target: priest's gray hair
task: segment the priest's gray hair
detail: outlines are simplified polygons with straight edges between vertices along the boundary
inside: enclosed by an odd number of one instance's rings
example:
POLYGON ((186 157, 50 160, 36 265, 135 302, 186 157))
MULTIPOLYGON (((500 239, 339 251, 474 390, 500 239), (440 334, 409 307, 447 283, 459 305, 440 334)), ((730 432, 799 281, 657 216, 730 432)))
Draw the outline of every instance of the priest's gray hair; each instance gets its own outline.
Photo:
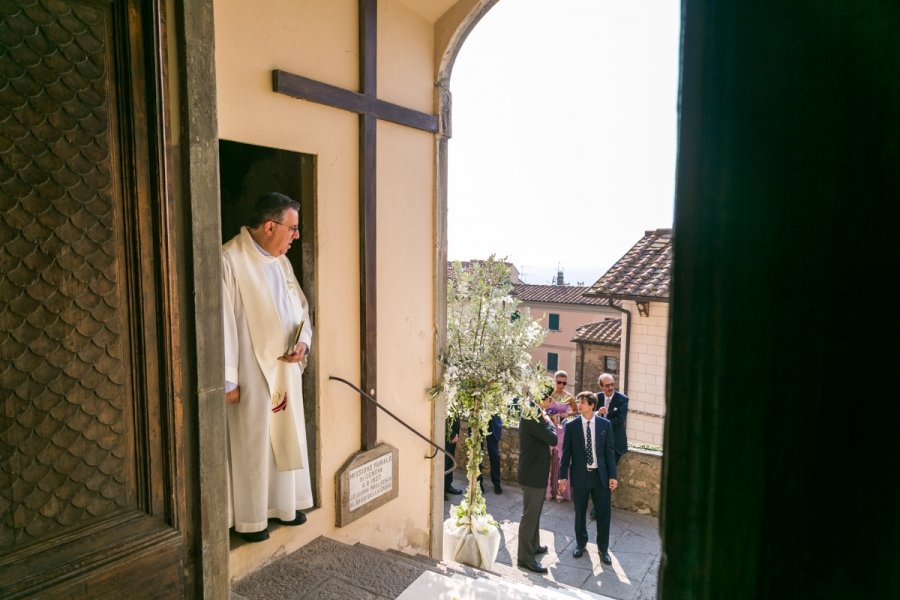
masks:
POLYGON ((257 227, 263 224, 267 221, 281 222, 284 214, 286 210, 293 209, 300 213, 300 203, 281 193, 275 192, 269 192, 260 196, 255 202, 248 212, 246 225, 251 228, 257 227))

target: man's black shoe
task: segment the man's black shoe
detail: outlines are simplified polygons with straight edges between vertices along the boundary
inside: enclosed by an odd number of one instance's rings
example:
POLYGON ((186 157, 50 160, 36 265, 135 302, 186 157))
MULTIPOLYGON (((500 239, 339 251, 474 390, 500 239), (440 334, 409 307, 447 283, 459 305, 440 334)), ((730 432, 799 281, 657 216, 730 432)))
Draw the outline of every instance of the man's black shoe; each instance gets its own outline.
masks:
POLYGON ((535 551, 535 554, 538 555, 543 554, 548 552, 548 546, 544 545, 540 545, 535 551))
POLYGON ((447 487, 445 487, 445 494, 450 494, 457 495, 462 494, 462 490, 451 485, 447 487))
POLYGON ((295 518, 290 521, 279 520, 280 524, 291 526, 297 526, 306 523, 307 519, 306 515, 302 511, 298 510, 295 513, 295 518))
POLYGON ((239 532, 240 536, 247 542, 252 543, 261 542, 269 539, 269 533, 267 529, 256 532, 239 532))
POLYGON ((522 561, 518 561, 518 566, 529 570, 536 573, 544 574, 548 573, 548 568, 544 567, 539 563, 536 560, 529 563, 522 561))
POLYGON ((583 547, 576 547, 573 551, 573 557, 575 558, 579 558, 584 554, 585 548, 583 547))
POLYGON ((494 492, 499 495, 503 493, 503 491, 500 484, 499 483, 495 483, 493 487, 494 487, 494 492))
POLYGON ((611 558, 608 552, 602 552, 601 555, 601 560, 604 564, 609 565, 613 564, 612 563, 611 558))

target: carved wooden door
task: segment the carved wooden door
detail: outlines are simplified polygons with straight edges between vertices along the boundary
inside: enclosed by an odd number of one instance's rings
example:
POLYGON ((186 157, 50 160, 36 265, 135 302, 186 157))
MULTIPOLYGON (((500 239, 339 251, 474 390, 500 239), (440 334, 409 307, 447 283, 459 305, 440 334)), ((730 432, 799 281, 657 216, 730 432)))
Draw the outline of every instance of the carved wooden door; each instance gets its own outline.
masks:
POLYGON ((169 249, 163 126, 164 33, 158 5, 137 0, 0 0, 0 429, 0 598, 182 598, 192 596, 191 527, 187 524, 182 452, 184 441, 178 406, 179 369, 173 348, 178 315, 170 299, 168 263, 169 249))

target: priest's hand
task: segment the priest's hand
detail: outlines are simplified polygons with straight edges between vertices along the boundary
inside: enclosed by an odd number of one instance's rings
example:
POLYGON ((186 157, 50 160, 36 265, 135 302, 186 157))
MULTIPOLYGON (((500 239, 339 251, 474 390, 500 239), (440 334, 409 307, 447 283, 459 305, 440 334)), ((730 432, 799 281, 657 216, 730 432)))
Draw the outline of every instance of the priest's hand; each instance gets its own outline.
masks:
POLYGON ((308 352, 308 346, 304 343, 300 341, 295 348, 293 353, 284 355, 277 360, 279 360, 290 363, 297 363, 301 362, 308 352))
POLYGON ((240 389, 241 388, 237 387, 230 391, 225 393, 225 402, 229 404, 235 404, 240 402, 240 389))

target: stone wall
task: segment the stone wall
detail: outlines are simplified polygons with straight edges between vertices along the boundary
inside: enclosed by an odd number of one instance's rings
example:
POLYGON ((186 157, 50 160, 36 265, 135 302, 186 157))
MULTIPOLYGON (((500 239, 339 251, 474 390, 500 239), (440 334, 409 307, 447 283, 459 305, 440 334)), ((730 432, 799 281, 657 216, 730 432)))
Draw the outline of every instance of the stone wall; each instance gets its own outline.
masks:
POLYGON ((618 489, 612 494, 612 503, 614 507, 644 514, 649 514, 655 517, 659 517, 662 453, 636 448, 630 448, 628 452, 621 458, 618 467, 618 489))
MULTIPOLYGON (((620 353, 620 346, 588 343, 578 343, 578 350, 576 358, 576 371, 574 375, 574 388, 576 394, 581 391, 600 391, 598 380, 599 376, 606 371, 606 357, 615 357, 617 369, 609 371, 618 379, 618 366, 621 362, 620 353)), ((571 380, 574 374, 569 373, 571 380)))
MULTIPOLYGON (((613 493, 612 502, 614 507, 657 517, 659 516, 662 452, 629 447, 629 452, 622 457, 618 466, 619 488, 613 493)), ((519 454, 518 427, 504 427, 501 442, 501 480, 516 482, 519 454)), ((456 459, 459 470, 457 476, 465 472, 465 442, 466 428, 463 423, 460 433, 460 438, 456 451, 456 459)), ((483 472, 485 477, 487 488, 490 489, 490 479, 487 455, 485 452, 483 472)))

